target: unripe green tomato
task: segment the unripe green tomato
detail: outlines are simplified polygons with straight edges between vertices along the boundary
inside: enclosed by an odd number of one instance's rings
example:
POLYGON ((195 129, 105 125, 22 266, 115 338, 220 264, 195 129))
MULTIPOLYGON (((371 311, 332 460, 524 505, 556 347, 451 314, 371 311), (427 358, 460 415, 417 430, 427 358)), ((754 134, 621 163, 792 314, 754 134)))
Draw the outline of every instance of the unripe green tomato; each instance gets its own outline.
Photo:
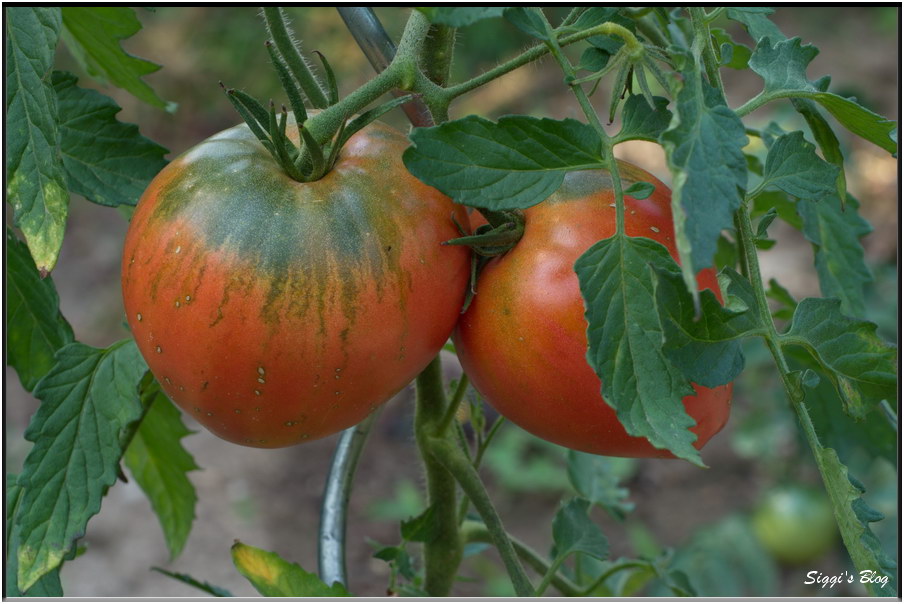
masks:
POLYGON ((794 485, 789 485, 775 488, 768 492, 755 509, 752 518, 754 533, 767 551, 778 561, 792 565, 799 565, 818 560, 834 546, 837 538, 837 529, 831 505, 824 493, 818 490, 794 485))

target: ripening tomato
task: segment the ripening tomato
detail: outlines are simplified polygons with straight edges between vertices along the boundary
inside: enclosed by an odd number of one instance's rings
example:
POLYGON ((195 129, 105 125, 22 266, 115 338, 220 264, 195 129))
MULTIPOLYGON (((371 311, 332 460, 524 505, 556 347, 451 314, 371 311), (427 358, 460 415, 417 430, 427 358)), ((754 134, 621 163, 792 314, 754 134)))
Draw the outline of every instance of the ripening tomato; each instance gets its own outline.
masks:
MULTIPOLYGON (((615 234, 616 210, 611 178, 603 171, 570 172, 560 189, 545 201, 526 210, 524 236, 510 251, 491 260, 480 273, 473 301, 452 335, 463 367, 476 388, 499 413, 540 438, 574 449, 601 455, 632 457, 671 457, 670 452, 654 448, 645 438, 628 436, 612 409, 601 397, 601 382, 586 360, 587 340, 583 301, 573 264, 591 245, 615 234)), ((619 162, 624 188, 641 181, 655 184, 655 192, 644 201, 625 196, 627 235, 648 237, 664 245, 677 260, 668 188, 651 174, 625 162, 619 162)), ((699 448, 724 426, 729 416, 731 384, 710 389, 695 385, 696 396, 684 397, 685 408, 698 424, 691 429, 698 437, 694 445, 699 448)), ((698 284, 719 294, 715 272, 707 269, 698 276, 698 284)))
POLYGON ((287 176, 244 124, 213 136, 177 158, 154 179, 139 202, 126 238, 121 272, 127 318, 143 356, 168 395, 207 428, 226 440, 257 447, 279 447, 319 438, 354 425, 410 382, 442 348, 458 319, 469 274, 468 250, 439 244, 459 234, 452 217, 466 221, 465 210, 409 174, 399 158, 408 143, 403 133, 376 123, 357 133, 344 147, 334 168, 321 180, 300 184, 287 176))
POLYGON ((815 562, 831 550, 837 541, 838 533, 831 504, 824 492, 800 485, 790 484, 773 488, 767 492, 756 506, 752 518, 753 532, 765 549, 781 562, 792 565, 797 565, 815 562))

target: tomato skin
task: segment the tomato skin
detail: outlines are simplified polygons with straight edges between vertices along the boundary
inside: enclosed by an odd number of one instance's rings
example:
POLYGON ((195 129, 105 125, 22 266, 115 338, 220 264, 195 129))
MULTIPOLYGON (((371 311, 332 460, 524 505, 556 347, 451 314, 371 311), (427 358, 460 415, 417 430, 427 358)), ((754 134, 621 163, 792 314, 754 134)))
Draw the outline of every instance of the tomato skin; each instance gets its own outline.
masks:
POLYGON ((165 392, 181 407, 219 437, 244 445, 274 448, 323 437, 357 423, 411 381, 441 349, 457 321, 469 275, 468 251, 439 243, 459 235, 451 216, 466 221, 465 210, 409 174, 399 158, 409 143, 403 134, 382 124, 374 124, 357 133, 343 149, 334 169, 317 182, 299 183, 287 177, 244 124, 211 137, 174 160, 152 182, 138 204, 125 241, 122 270, 123 294, 128 321, 140 350, 165 392))
MULTIPOLYGON (((546 201, 525 210, 525 234, 512 250, 490 261, 479 276, 474 299, 452 335, 463 367, 478 391, 504 416, 540 438, 577 450, 603 455, 626 457, 673 457, 668 451, 654 448, 646 439, 628 436, 612 409, 601 397, 601 382, 586 360, 587 341, 583 302, 573 264, 594 243, 615 234, 615 204, 610 175, 600 171, 570 172, 561 188, 546 201)), ((619 161, 624 188, 637 181, 653 182, 657 190, 644 201, 626 196, 625 224, 627 235, 647 237, 663 244, 676 259, 677 253, 674 242, 669 189, 655 177, 632 165, 619 161)), ((695 446, 700 448, 725 425, 730 412, 731 384, 712 388, 695 385, 696 396, 684 397, 685 410, 698 422, 691 430, 698 436, 695 446)), ((714 270, 709 269, 697 276, 700 289, 708 288, 720 295, 714 270)))

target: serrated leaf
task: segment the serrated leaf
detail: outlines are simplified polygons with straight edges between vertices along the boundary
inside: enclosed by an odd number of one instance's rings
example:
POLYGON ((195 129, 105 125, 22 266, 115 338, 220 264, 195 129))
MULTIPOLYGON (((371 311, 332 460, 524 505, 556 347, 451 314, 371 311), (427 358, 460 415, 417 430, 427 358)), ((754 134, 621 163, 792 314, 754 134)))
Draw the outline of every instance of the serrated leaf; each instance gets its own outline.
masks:
POLYGON ((102 82, 108 82, 129 92, 140 100, 157 107, 173 111, 175 106, 165 103, 141 77, 161 69, 159 65, 130 55, 121 48, 120 41, 130 37, 141 29, 141 24, 132 8, 120 6, 73 7, 67 5, 62 8, 63 33, 62 37, 68 48, 88 74, 102 82))
POLYGON ((618 519, 622 519, 635 508, 634 504, 626 499, 630 494, 628 489, 619 485, 619 481, 624 478, 624 466, 633 467, 632 460, 600 456, 573 450, 569 450, 567 454, 569 480, 577 492, 592 504, 599 505, 618 519))
POLYGON ((240 573, 248 579, 261 595, 268 597, 341 597, 350 595, 341 583, 337 582, 328 587, 316 574, 307 572, 297 564, 288 562, 275 553, 243 544, 237 541, 231 548, 233 563, 240 573))
POLYGON ((402 538, 407 541, 414 542, 431 542, 435 537, 439 528, 435 520, 436 510, 435 506, 430 506, 424 512, 417 516, 401 522, 400 530, 402 538))
POLYGON ((504 12, 504 17, 513 25, 523 32, 532 37, 545 41, 549 39, 547 33, 544 19, 536 13, 534 7, 519 6, 507 8, 504 12))
POLYGON ((782 344, 801 346, 810 352, 834 385, 844 404, 846 412, 856 418, 861 418, 880 400, 896 401, 897 388, 897 349, 883 342, 876 334, 876 325, 868 321, 853 319, 842 314, 840 301, 836 299, 807 298, 798 303, 789 330, 781 336, 782 344))
POLYGON ((715 42, 715 46, 720 49, 719 64, 733 69, 742 70, 746 70, 748 66, 748 62, 752 52, 749 48, 734 41, 730 34, 723 29, 719 28, 711 28, 710 32, 715 42))
POLYGON ((813 202, 818 202, 837 192, 837 184, 838 168, 820 158, 816 153, 814 145, 805 140, 802 132, 798 131, 779 136, 770 147, 766 159, 763 179, 758 188, 776 187, 802 200, 813 202))
POLYGON ((557 512, 552 523, 552 528, 557 558, 562 559, 566 556, 579 552, 601 560, 607 558, 609 549, 608 541, 599 527, 588 516, 589 501, 579 498, 574 498, 561 507, 557 512))
POLYGON ((457 28, 466 26, 485 19, 501 17, 506 8, 505 6, 482 7, 463 7, 432 6, 428 7, 417 7, 417 9, 425 15, 431 23, 445 25, 457 28))
POLYGON ((195 490, 187 475, 190 471, 199 469, 190 453, 184 449, 180 439, 193 433, 183 425, 180 413, 161 390, 155 381, 142 392, 142 404, 147 410, 124 455, 123 459, 132 476, 147 496, 161 525, 171 558, 175 559, 182 550, 192 527, 197 499, 195 490))
MULTIPOLYGON (((840 457, 850 458, 854 455, 865 453, 871 458, 884 457, 892 464, 897 464, 899 459, 897 449, 898 434, 895 426, 889 420, 884 410, 878 407, 868 412, 862 420, 855 420, 843 412, 843 405, 832 383, 828 380, 820 380, 817 384, 806 385, 806 400, 819 403, 808 405, 808 412, 820 441, 823 445, 836 451, 840 457)), ((814 366, 811 359, 806 366, 814 366)))
POLYGON ((886 583, 868 583, 864 586, 872 597, 897 597, 897 564, 883 552, 880 542, 868 525, 882 519, 882 515, 868 506, 861 496, 866 491, 861 483, 851 476, 847 467, 842 463, 834 449, 819 447, 813 451, 835 513, 844 544, 854 564, 858 571, 872 571, 888 578, 886 583))
POLYGON ((806 79, 806 68, 819 51, 812 45, 802 45, 799 38, 784 39, 775 43, 764 37, 758 44, 749 62, 750 68, 764 79, 765 83, 763 94, 771 100, 779 98, 804 98, 818 102, 851 132, 896 155, 898 146, 893 134, 896 130, 896 122, 884 118, 861 106, 854 101, 822 90, 818 84, 806 79))
MULTIPOLYGON (((698 320, 692 297, 685 287, 681 276, 669 270, 656 267, 654 271, 656 275, 655 292, 656 308, 659 314, 664 336, 663 350, 673 365, 681 369, 686 378, 697 384, 711 388, 730 383, 740 374, 745 362, 740 339, 753 334, 760 326, 756 314, 745 305, 743 309, 723 307, 712 291, 706 290, 700 295, 701 311, 698 320)), ((732 269, 724 269, 736 281, 739 287, 743 278, 732 269)))
POLYGON ((136 125, 118 122, 115 116, 121 109, 113 100, 95 91, 81 88, 76 85, 78 79, 71 73, 54 71, 52 79, 58 102, 60 126, 60 141, 63 163, 67 174, 69 189, 93 202, 108 206, 135 205, 151 180, 167 163, 163 156, 169 151, 141 135, 136 125), (104 144, 96 144, 100 138, 104 144))
POLYGON ((747 165, 743 150, 748 142, 744 125, 735 113, 727 107, 721 93, 703 80, 703 74, 691 69, 684 72, 684 83, 678 93, 676 108, 670 127, 660 137, 673 179, 672 206, 675 225, 675 239, 683 275, 689 291, 696 295, 696 274, 704 268, 712 266, 718 240, 723 229, 733 228, 733 213, 740 207, 747 184, 747 165))
POLYGON ((232 593, 227 590, 196 579, 187 574, 173 572, 157 567, 152 567, 153 570, 171 578, 201 590, 215 597, 234 597, 232 593))
POLYGON ((865 261, 863 248, 860 239, 872 231, 872 226, 858 214, 859 202, 849 196, 843 210, 838 199, 833 196, 817 204, 803 202, 796 204, 796 210, 802 221, 801 229, 804 235, 814 246, 814 260, 822 296, 839 298, 842 302, 842 311, 851 316, 863 316, 865 311, 864 286, 872 281, 872 273, 865 261))
POLYGON ((726 11, 726 16, 730 19, 742 23, 747 31, 756 43, 765 38, 770 38, 775 41, 786 38, 775 24, 768 18, 775 10, 767 7, 745 7, 729 6, 726 11))
POLYGON ((24 490, 20 514, 15 523, 21 528, 21 543, 18 556, 18 583, 20 589, 27 590, 43 576, 57 568, 73 547, 74 540, 83 535, 88 519, 99 511, 103 494, 115 482, 122 452, 121 433, 142 414, 138 393, 138 384, 147 368, 133 340, 123 340, 106 349, 96 349, 80 343, 71 343, 57 351, 55 367, 38 383, 33 394, 42 401, 25 432, 25 438, 35 444, 26 459, 19 481, 24 490))
POLYGON ((655 109, 651 108, 642 95, 631 95, 625 103, 622 115, 622 128, 615 138, 614 144, 630 140, 644 140, 655 142, 668 127, 672 118, 672 113, 667 108, 669 100, 661 97, 654 97, 655 109))
POLYGON ((414 144, 404 152, 403 159, 408 170, 423 182, 438 189, 461 204, 492 209, 522 209, 542 202, 559 187, 568 171, 602 168, 601 140, 589 125, 570 119, 560 121, 522 116, 501 117, 497 123, 473 115, 434 127, 414 129, 409 137, 414 144))
POLYGON ((614 409, 620 421, 630 435, 645 437, 657 448, 667 449, 677 456, 702 466, 698 451, 692 445, 696 437, 689 429, 695 422, 684 410, 682 397, 694 394, 693 388, 680 370, 672 365, 662 348, 663 334, 654 299, 655 293, 650 266, 678 271, 674 261, 663 246, 649 239, 616 235, 595 244, 577 260, 574 267, 578 276, 588 324, 588 362, 601 379, 603 399, 614 409))
POLYGON ((53 367, 55 354, 58 349, 74 340, 72 329, 59 310, 59 298, 51 278, 41 278, 26 245, 18 240, 8 227, 6 233, 7 303, 6 314, 8 363, 14 367, 24 388, 31 392, 40 379, 53 367))
POLYGON ((62 161, 60 156, 56 98, 48 80, 61 27, 60 9, 56 7, 13 6, 5 9, 6 45, 6 148, 7 194, 14 211, 14 224, 21 229, 37 266, 42 275, 49 273, 56 264, 67 220, 69 196, 62 161))
POLYGON ((836 188, 839 199, 846 199, 846 178, 844 168, 844 160, 839 141, 833 130, 825 118, 819 111, 816 103, 809 99, 797 98, 792 98, 791 101, 794 108, 806 121, 815 140, 821 149, 824 159, 839 169, 836 179, 836 188))

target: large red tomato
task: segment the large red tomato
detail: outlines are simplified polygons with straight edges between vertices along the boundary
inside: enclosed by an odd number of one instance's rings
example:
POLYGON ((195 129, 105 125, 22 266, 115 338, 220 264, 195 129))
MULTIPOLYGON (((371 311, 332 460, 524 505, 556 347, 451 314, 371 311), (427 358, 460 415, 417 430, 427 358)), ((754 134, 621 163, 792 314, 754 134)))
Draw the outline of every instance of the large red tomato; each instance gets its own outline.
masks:
POLYGON ((169 397, 214 433, 230 441, 257 447, 281 447, 325 436, 355 424, 411 381, 434 357, 450 335, 460 312, 469 272, 468 250, 439 244, 459 234, 451 215, 461 223, 467 218, 462 208, 409 174, 399 158, 408 144, 404 134, 376 123, 356 134, 345 146, 335 167, 321 180, 304 184, 290 180, 244 124, 217 134, 177 158, 156 177, 140 200, 126 237, 122 269, 123 292, 128 321, 143 356, 169 397))
MULTIPOLYGON (((587 340, 583 301, 573 264, 592 244, 615 234, 615 202, 610 175, 601 171, 570 172, 561 188, 547 200, 526 210, 524 235, 512 250, 490 261, 479 276, 473 301, 452 335, 462 364, 477 390, 504 416, 539 437, 570 448, 596 454, 629 457, 671 457, 670 452, 654 448, 646 439, 628 436, 611 407, 602 400, 600 380, 586 361, 587 340)), ((641 180, 655 185, 655 192, 643 201, 626 196, 626 234, 650 238, 664 245, 676 259, 668 188, 651 174, 624 162, 618 162, 625 188, 641 180)), ((698 423, 693 429, 698 449, 723 427, 729 415, 731 384, 711 389, 695 385, 696 396, 684 397, 685 409, 698 423)), ((706 269, 698 277, 699 286, 719 293, 715 272, 706 269)))

